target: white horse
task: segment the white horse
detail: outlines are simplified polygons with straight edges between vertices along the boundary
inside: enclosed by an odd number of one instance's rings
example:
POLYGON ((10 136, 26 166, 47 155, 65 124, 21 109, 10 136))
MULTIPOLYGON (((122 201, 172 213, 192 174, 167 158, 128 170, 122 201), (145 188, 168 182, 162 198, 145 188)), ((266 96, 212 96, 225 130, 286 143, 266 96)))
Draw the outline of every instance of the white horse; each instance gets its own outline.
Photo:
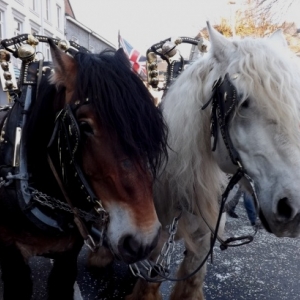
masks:
MULTIPOLYGON (((162 105, 164 116, 169 128, 169 159, 167 165, 155 186, 156 209, 163 228, 172 223, 172 219, 182 210, 182 215, 178 226, 177 238, 184 240, 186 248, 185 258, 181 264, 177 276, 181 278, 191 273, 202 261, 209 251, 211 232, 207 224, 214 229, 216 223, 219 207, 218 201, 226 181, 225 172, 234 174, 240 165, 253 180, 259 204, 259 212, 261 219, 267 230, 279 237, 297 237, 300 231, 300 68, 295 58, 288 48, 282 33, 278 31, 268 38, 246 38, 236 41, 226 39, 208 24, 211 49, 209 54, 195 62, 181 74, 168 91, 162 105), (211 122, 211 108, 201 109, 217 92, 227 114, 225 124, 220 118, 219 108, 214 116, 213 131, 210 130, 211 122), (221 78, 216 93, 216 88, 212 89, 215 81, 221 78), (215 151, 210 150, 215 139, 215 151), (227 100, 227 93, 232 94, 227 100)), ((170 297, 174 300, 193 300, 204 299, 202 288, 205 271, 204 266, 197 274, 186 280, 177 282, 170 297)), ((148 283, 141 278, 128 299, 160 299, 158 283, 148 283)), ((250 186, 247 180, 243 179, 239 183, 249 190, 250 186)), ((209 105, 215 106, 216 101, 209 105)))

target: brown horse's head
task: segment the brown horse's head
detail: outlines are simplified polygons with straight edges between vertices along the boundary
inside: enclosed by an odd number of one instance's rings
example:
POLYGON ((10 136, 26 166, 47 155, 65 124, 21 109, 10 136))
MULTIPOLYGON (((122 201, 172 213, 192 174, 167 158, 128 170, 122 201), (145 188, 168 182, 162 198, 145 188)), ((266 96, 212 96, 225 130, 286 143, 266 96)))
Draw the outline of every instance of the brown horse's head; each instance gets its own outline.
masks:
POLYGON ((109 216, 109 221, 106 233, 106 239, 111 249, 117 257, 129 263, 144 259, 156 245, 159 235, 161 226, 157 217, 153 202, 152 186, 156 171, 162 160, 161 154, 166 152, 166 130, 161 114, 154 104, 152 97, 138 76, 132 72, 130 65, 122 50, 106 52, 99 54, 77 53, 74 58, 59 50, 54 44, 50 42, 55 71, 50 81, 59 88, 64 90, 64 103, 61 103, 59 109, 66 105, 77 105, 73 112, 80 130, 80 141, 79 162, 86 179, 95 194, 101 201, 109 216))

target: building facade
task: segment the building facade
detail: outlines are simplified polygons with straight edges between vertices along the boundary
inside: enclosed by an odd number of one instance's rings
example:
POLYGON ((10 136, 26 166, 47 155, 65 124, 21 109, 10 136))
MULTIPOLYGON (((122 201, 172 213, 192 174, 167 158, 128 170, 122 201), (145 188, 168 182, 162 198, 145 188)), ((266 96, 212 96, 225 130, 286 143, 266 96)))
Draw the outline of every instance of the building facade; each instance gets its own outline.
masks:
MULTIPOLYGON (((0 39, 10 38, 23 33, 27 33, 38 34, 61 39, 64 39, 65 35, 65 5, 64 0, 0 0, 0 39)), ((50 60, 50 51, 47 44, 40 44, 36 50, 44 54, 46 60, 50 60)))
POLYGON ((84 47, 93 53, 98 53, 106 49, 116 49, 116 46, 107 40, 78 21, 75 17, 74 11, 73 11, 70 0, 65 0, 66 32, 65 30, 66 40, 73 41, 84 47))
MULTIPOLYGON (((64 39, 65 35, 65 0, 0 0, 0 40, 11 38, 24 33, 37 34, 60 39, 64 39)), ((36 51, 42 53, 37 55, 43 55, 45 60, 51 60, 50 49, 48 44, 44 43, 40 43, 37 47, 36 51)), ((17 79, 20 73, 21 61, 12 56, 11 55, 11 60, 17 79)), ((7 101, 7 94, 0 89, 0 104, 5 104, 7 101)))
MULTIPOLYGON (((116 46, 100 36, 78 21, 77 21, 73 12, 71 4, 69 0, 0 0, 0 41, 4 39, 8 39, 24 33, 36 34, 54 38, 72 40, 91 51, 97 53, 105 49, 116 49, 116 46)), ((46 61, 52 60, 48 43, 41 43, 36 47, 37 56, 42 55, 46 61)), ((17 79, 20 73, 21 61, 11 56, 12 64, 14 68, 17 79)), ((7 96, 0 87, 0 104, 5 104, 7 101, 7 96)))

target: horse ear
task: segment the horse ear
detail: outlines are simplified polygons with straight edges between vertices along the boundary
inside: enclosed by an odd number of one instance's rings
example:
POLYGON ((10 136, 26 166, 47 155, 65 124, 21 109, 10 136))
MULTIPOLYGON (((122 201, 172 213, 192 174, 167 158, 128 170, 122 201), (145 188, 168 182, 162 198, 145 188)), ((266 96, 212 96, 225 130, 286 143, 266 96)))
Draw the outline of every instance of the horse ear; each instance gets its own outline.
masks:
POLYGON ((126 59, 124 60, 129 60, 128 56, 126 55, 123 48, 119 48, 116 52, 115 54, 117 58, 124 59, 122 60, 126 59))
POLYGON ((209 37, 211 48, 210 52, 211 51, 214 56, 219 60, 221 61, 225 59, 227 57, 227 53, 231 51, 234 48, 233 43, 226 38, 211 26, 209 22, 207 22, 207 26, 209 37))
POLYGON ((117 48, 116 55, 121 55, 126 56, 126 55, 123 48, 119 48, 118 50, 117 48))
POLYGON ((269 39, 276 45, 281 47, 282 48, 288 48, 288 45, 284 35, 282 29, 278 29, 269 36, 269 39))
POLYGON ((120 48, 116 51, 115 56, 115 57, 124 63, 127 64, 128 67, 131 67, 130 61, 128 57, 125 53, 123 49, 124 48, 120 48))
POLYGON ((67 89, 71 89, 73 86, 72 84, 74 83, 76 71, 76 64, 74 59, 73 58, 62 51, 57 47, 52 39, 48 39, 48 42, 50 46, 51 56, 53 61, 54 71, 55 71, 51 78, 51 83, 56 85, 59 86, 63 86, 67 88, 67 89))

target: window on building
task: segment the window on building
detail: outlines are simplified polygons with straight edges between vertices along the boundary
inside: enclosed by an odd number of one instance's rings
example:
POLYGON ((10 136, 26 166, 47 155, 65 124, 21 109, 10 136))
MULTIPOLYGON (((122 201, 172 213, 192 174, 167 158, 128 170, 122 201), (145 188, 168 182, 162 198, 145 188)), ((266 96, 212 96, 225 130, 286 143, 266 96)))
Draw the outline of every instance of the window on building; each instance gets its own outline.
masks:
POLYGON ((34 35, 39 35, 39 30, 35 29, 36 28, 31 27, 31 34, 34 35))
POLYGON ((37 0, 30 0, 30 7, 33 11, 37 11, 37 0))
POLYGON ((45 44, 45 61, 51 61, 51 55, 50 48, 48 44, 45 44))
POLYGON ((14 36, 16 36, 22 34, 23 29, 23 25, 22 21, 18 20, 19 19, 14 18, 14 36))
POLYGON ((51 16, 50 7, 50 0, 46 0, 46 7, 45 5, 46 13, 46 20, 50 21, 51 16))
POLYGON ((61 8, 58 4, 56 7, 57 17, 57 28, 59 28, 60 30, 61 26, 61 8))
POLYGON ((4 37, 4 13, 1 9, 0 11, 0 39, 1 41, 4 37))

